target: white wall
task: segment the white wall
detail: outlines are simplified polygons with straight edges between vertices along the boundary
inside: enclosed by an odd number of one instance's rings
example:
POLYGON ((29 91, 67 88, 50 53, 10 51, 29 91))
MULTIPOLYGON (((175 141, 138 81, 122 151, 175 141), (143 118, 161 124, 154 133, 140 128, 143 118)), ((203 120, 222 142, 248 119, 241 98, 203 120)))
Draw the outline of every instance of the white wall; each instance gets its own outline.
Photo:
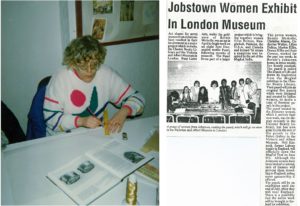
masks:
MULTIPOLYGON (((50 75, 61 66, 63 50, 65 46, 74 36, 75 21, 74 2, 48 1, 31 1, 7 2, 1 1, 1 42, 1 98, 15 114, 26 133, 27 115, 39 81, 44 77, 50 75), (65 17, 69 17, 68 21, 65 17)), ((158 115, 158 87, 159 59, 158 61, 159 49, 158 40, 149 41, 118 45, 107 47, 108 53, 105 63, 119 72, 124 79, 131 83, 133 87, 143 93, 147 101, 147 106, 145 110, 144 117, 158 115)))
POLYGON ((119 72, 124 79, 128 82, 137 90, 143 94, 146 100, 146 106, 144 112, 143 117, 151 116, 159 114, 159 63, 159 44, 158 40, 151 40, 153 41, 148 41, 126 44, 119 45, 115 46, 108 46, 107 49, 108 51, 105 63, 110 66, 115 70, 119 72))
MULTIPOLYGON (((151 41, 147 41, 134 43, 124 44, 112 46, 107 46, 107 51, 108 51, 105 63, 113 68, 113 69, 118 71, 124 79, 128 82, 137 90, 141 92, 144 96, 146 100, 146 105, 143 117, 151 116, 159 114, 159 74, 159 40, 153 40, 151 41)), ((82 5, 83 13, 83 35, 89 34, 91 30, 93 22, 92 7, 92 3, 88 1, 84 1, 82 5)), ((119 12, 119 7, 114 7, 114 12, 119 12)), ((114 111, 114 107, 110 106, 108 111, 114 111)), ((111 117, 114 112, 110 112, 111 117)))
POLYGON ((61 65, 62 57, 62 44, 60 24, 59 1, 44 2, 18 1, 20 2, 11 1, 1 1, 1 66, 1 98, 15 114, 25 132, 26 131, 27 117, 31 102, 39 81, 44 77, 50 74, 61 65))
POLYGON ((227 85, 230 86, 232 79, 238 82, 240 78, 250 78, 257 83, 258 87, 261 88, 261 62, 170 62, 168 66, 168 89, 183 89, 184 86, 193 86, 195 80, 200 81, 200 86, 210 87, 211 81, 216 80, 221 87, 221 80, 225 78, 227 81, 227 85))

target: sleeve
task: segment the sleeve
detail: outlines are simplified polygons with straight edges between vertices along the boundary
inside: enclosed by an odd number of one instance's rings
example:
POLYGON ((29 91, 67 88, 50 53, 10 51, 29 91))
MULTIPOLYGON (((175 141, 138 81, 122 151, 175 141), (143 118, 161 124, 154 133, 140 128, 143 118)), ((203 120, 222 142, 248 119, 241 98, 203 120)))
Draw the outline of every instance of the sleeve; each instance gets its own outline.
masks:
POLYGON ((236 89, 234 93, 234 98, 236 101, 239 97, 238 90, 236 89))
POLYGON ((249 100, 249 95, 250 97, 249 93, 250 93, 249 87, 250 86, 246 85, 244 87, 244 92, 243 93, 245 100, 245 101, 249 100))
POLYGON ((64 96, 63 91, 65 91, 63 82, 56 78, 56 76, 53 76, 47 87, 44 102, 43 110, 45 123, 46 123, 47 128, 55 132, 63 132, 68 130, 73 129, 78 127, 77 122, 78 117, 71 114, 65 114, 64 111, 64 96))
POLYGON ((208 102, 208 94, 206 95, 204 95, 203 102, 204 103, 208 102))
POLYGON ((223 97, 222 87, 219 87, 219 102, 222 102, 224 100, 223 97))
POLYGON ((180 93, 180 101, 184 100, 183 99, 183 93, 180 93))
POLYGON ((189 95, 192 100, 194 99, 195 95, 196 91, 195 93, 195 89, 196 88, 192 87, 191 86, 190 93, 189 95))
POLYGON ((128 108, 130 112, 128 116, 135 116, 140 114, 144 111, 145 101, 144 97, 129 84, 124 81, 117 73, 111 70, 110 71, 110 83, 109 81, 110 86, 109 90, 110 96, 110 100, 113 104, 119 108, 123 107, 128 108))
POLYGON ((212 101, 212 93, 209 87, 208 89, 207 93, 208 92, 207 96, 208 98, 208 102, 211 103, 212 101))
POLYGON ((226 97, 227 95, 227 100, 229 101, 231 94, 231 90, 229 86, 227 86, 227 92, 226 97))
POLYGON ((249 94, 251 97, 255 95, 257 92, 257 90, 258 88, 256 83, 251 84, 253 85, 249 85, 249 94))

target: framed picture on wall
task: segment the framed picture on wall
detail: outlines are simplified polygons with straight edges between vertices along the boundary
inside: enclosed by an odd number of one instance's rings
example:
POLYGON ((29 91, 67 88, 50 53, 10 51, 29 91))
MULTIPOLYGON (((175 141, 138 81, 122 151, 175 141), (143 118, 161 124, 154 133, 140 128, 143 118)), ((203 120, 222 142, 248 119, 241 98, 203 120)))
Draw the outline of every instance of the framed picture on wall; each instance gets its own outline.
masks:
POLYGON ((159 31, 159 1, 115 1, 92 0, 88 1, 76 1, 76 12, 77 32, 77 36, 88 35, 92 35, 105 45, 109 45, 156 39, 158 39, 159 31))
POLYGON ((105 29, 106 23, 106 19, 94 19, 94 21, 92 31, 92 36, 97 39, 100 40, 104 39, 105 29))

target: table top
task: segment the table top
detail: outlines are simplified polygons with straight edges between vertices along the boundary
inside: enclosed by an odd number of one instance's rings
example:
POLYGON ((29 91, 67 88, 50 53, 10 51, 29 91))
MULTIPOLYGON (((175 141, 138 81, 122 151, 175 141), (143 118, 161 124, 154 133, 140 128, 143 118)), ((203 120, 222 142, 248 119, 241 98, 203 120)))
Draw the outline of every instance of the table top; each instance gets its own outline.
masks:
MULTIPOLYGON (((174 112, 167 113, 171 115, 226 115, 245 114, 240 112, 238 114, 232 106, 227 106, 223 108, 221 104, 215 104, 208 103, 202 104, 195 102, 188 102, 190 103, 183 104, 174 112)), ((253 111, 251 111, 247 110, 247 114, 253 114, 253 111)))
MULTIPOLYGON (((122 133, 114 134, 110 136, 104 136, 104 132, 102 128, 96 129, 87 129, 80 131, 54 136, 8 145, 2 152, 2 158, 1 165, 2 177, 1 186, 2 204, 74 204, 74 202, 57 187, 46 178, 47 173, 58 168, 77 157, 92 149, 99 147, 112 139, 122 140, 122 133)), ((127 121, 122 131, 128 133, 128 139, 126 142, 129 146, 137 149, 141 148, 155 130, 158 129, 158 116, 143 118, 127 121)), ((146 204, 156 204, 156 199, 158 185, 138 175, 138 200, 141 205, 146 204)), ((120 205, 125 196, 126 190, 126 181, 123 181, 111 190, 92 203, 95 204, 111 204, 120 205)), ((155 158, 154 165, 158 167, 158 154, 154 154, 155 158)))

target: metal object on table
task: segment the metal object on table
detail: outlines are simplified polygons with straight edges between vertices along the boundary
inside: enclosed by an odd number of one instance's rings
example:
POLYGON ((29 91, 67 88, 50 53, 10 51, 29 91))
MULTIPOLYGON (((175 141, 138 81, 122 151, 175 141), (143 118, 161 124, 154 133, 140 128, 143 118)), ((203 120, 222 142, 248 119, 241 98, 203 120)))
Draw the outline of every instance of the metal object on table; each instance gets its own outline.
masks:
POLYGON ((128 140, 128 136, 126 132, 123 132, 122 135, 122 140, 128 140))
POLYGON ((133 174, 132 174, 128 177, 127 181, 126 192, 125 198, 122 202, 122 205, 140 205, 137 198, 137 189, 138 191, 137 179, 135 175, 133 174))

